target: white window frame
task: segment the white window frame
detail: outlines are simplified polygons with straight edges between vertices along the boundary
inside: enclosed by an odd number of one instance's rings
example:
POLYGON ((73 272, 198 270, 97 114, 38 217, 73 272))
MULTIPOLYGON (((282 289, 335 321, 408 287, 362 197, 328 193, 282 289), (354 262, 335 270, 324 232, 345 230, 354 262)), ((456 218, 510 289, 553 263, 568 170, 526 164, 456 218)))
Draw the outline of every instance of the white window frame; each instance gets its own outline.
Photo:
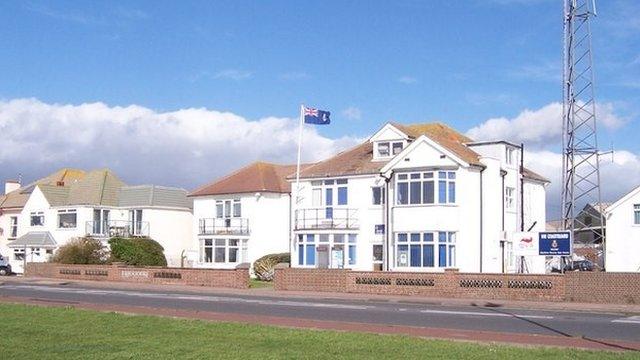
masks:
POLYGON ((18 216, 11 216, 10 219, 9 232, 8 237, 9 239, 13 239, 17 238, 18 224, 18 216))
POLYGON ((75 209, 62 209, 57 211, 57 229, 76 229, 77 227, 77 210, 75 209), (75 221, 73 226, 61 226, 61 220, 60 216, 63 215, 75 215, 75 221))
POLYGON ((207 237, 207 238, 200 238, 200 250, 199 259, 201 264, 238 264, 247 261, 248 257, 248 239, 236 238, 207 237), (216 261, 216 253, 218 249, 223 250, 224 257, 223 261, 216 261), (232 262, 229 261, 231 252, 235 249, 236 261, 232 262), (206 249, 211 249, 211 255, 210 262, 206 257, 206 249), (207 240, 211 242, 211 246, 206 244, 207 240))
POLYGON ((386 190, 384 186, 374 186, 372 187, 371 188, 371 199, 372 203, 371 204, 375 206, 381 206, 385 204, 386 198, 386 190), (378 197, 379 202, 376 202, 376 199, 375 192, 377 189, 380 193, 379 198, 378 197))
POLYGON ((396 268, 409 269, 437 269, 452 268, 456 267, 456 252, 456 242, 457 232, 451 231, 416 231, 412 232, 395 232, 393 249, 394 253, 394 263, 396 268), (411 266, 411 246, 420 246, 420 266, 411 266), (432 248, 433 254, 433 266, 425 266, 424 255, 424 248, 428 246, 432 248), (400 264, 400 256, 401 252, 398 248, 402 246, 406 246, 406 265, 400 264), (445 258, 444 265, 440 265, 440 248, 444 246, 445 254, 445 258), (401 237, 407 240, 400 241, 401 237), (440 237, 444 234, 444 238, 440 237), (418 241, 414 240, 418 237, 418 241))
POLYGON ((507 186, 506 188, 505 186, 505 209, 510 210, 515 210, 515 199, 516 191, 515 187, 511 187, 507 186))
POLYGON ((45 226, 45 216, 43 211, 36 211, 30 213, 30 226, 33 227, 41 227, 45 226), (34 225, 33 219, 35 218, 33 217, 40 218, 41 218, 40 222, 42 222, 40 224, 36 224, 34 225))
POLYGON ((514 163, 514 161, 515 149, 510 146, 507 145, 505 148, 505 161, 507 165, 513 165, 514 163))
POLYGON ((306 233, 296 235, 295 254, 295 264, 299 267, 318 268, 318 252, 317 248, 320 246, 328 246, 329 250, 329 268, 351 269, 357 265, 358 257, 358 233, 335 233, 331 234, 325 233, 306 233), (334 266, 333 259, 331 252, 335 246, 342 246, 343 252, 342 266, 334 266), (308 264, 307 253, 307 246, 313 246, 314 252, 314 264, 308 264), (300 265, 300 244, 303 248, 302 255, 303 263, 300 265), (352 249, 356 258, 351 258, 351 249, 352 249), (313 241, 309 241, 309 236, 313 236, 313 241))
POLYGON ((216 200, 216 207, 215 218, 221 219, 238 218, 242 218, 242 208, 241 199, 236 198, 232 199, 226 199, 216 200))
POLYGON ((391 157, 392 149, 392 142, 388 141, 385 141, 381 142, 377 142, 376 145, 376 157, 379 158, 387 158, 391 157), (382 153, 380 149, 383 149, 386 148, 386 153, 382 153))
POLYGON ((420 206, 443 205, 457 205, 456 176, 457 171, 453 170, 429 170, 418 172, 404 172, 396 174, 395 183, 395 205, 400 206, 420 206), (419 201, 414 203, 411 202, 411 183, 419 183, 420 194, 419 201), (426 201, 425 192, 425 183, 431 182, 433 187, 433 202, 426 201), (400 184, 407 184, 406 203, 401 203, 399 187, 400 184), (440 201, 440 186, 444 186, 445 202, 440 201), (450 187, 452 183, 454 190, 454 198, 451 202, 450 187), (439 178, 441 173, 444 174, 445 178, 439 178))
POLYGON ((634 225, 640 225, 640 204, 635 204, 633 205, 634 213, 634 225))

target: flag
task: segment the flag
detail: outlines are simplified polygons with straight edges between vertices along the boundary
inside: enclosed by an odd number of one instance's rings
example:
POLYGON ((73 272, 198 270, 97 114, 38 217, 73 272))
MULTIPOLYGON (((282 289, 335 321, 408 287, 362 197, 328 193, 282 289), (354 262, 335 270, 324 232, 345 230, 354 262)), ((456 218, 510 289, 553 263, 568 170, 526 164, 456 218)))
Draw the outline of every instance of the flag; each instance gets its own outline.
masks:
POLYGON ((311 108, 304 107, 304 112, 303 110, 304 118, 304 123, 311 124, 323 125, 330 124, 330 112, 311 108))

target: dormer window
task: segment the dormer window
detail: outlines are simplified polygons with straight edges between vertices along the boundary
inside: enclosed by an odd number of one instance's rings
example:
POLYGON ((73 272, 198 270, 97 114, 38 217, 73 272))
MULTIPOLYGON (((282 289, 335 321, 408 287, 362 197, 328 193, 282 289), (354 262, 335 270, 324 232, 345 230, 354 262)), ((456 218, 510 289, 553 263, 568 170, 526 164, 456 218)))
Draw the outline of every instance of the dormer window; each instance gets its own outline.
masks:
POLYGON ((389 148, 389 143, 387 142, 382 142, 378 144, 378 156, 381 157, 387 157, 390 155, 389 148))

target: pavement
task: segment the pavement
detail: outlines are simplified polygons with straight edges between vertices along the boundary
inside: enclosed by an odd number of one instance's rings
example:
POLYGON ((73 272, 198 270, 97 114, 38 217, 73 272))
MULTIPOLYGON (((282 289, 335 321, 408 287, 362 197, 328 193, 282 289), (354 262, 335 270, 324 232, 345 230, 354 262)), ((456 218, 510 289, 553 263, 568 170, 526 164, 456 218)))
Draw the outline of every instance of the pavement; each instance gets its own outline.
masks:
POLYGON ((51 306, 67 306, 95 310, 249 323, 291 327, 408 335, 420 337, 529 345, 557 346, 600 349, 640 351, 640 305, 610 305, 594 304, 423 298, 408 296, 383 296, 379 295, 275 291, 269 288, 241 289, 225 289, 184 286, 60 280, 54 279, 9 277, 0 279, 0 301, 51 306))

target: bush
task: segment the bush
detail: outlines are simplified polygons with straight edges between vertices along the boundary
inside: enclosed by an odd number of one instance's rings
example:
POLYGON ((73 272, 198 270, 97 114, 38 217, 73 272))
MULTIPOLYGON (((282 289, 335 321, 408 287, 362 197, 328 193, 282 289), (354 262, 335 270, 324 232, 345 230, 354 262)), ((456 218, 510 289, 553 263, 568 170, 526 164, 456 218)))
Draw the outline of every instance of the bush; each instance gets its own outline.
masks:
POLYGON ((256 276, 259 280, 266 281, 272 281, 274 277, 275 271, 275 266, 279 263, 290 263, 290 253, 280 253, 278 254, 272 254, 266 255, 256 260, 253 265, 253 269, 256 276))
POLYGON ((167 266, 167 262, 164 253, 164 249, 159 243, 152 239, 148 238, 128 238, 114 237, 109 240, 109 244, 111 248, 111 262, 122 262, 128 265, 137 266, 167 266))
POLYGON ((103 244, 99 240, 91 238, 76 238, 59 248, 51 259, 52 262, 67 264, 103 264, 107 262, 108 258, 108 251, 103 244))

